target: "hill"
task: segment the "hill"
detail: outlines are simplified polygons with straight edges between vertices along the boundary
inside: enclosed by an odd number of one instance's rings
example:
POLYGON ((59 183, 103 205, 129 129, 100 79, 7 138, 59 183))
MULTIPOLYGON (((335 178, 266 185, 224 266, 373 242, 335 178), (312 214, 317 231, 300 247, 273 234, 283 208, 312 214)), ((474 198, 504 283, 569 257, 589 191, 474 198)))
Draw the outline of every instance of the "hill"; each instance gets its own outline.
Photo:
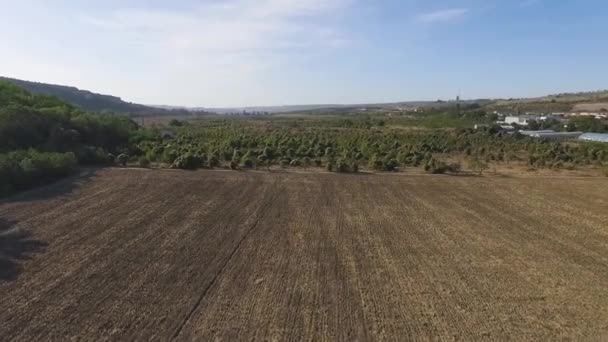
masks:
POLYGON ((95 93, 87 90, 82 90, 75 87, 33 82, 4 77, 0 77, 0 81, 6 81, 14 84, 22 88, 35 95, 43 95, 54 96, 70 104, 87 111, 96 112, 107 112, 125 114, 132 116, 180 116, 198 114, 208 114, 207 112, 201 111, 188 111, 184 109, 176 108, 160 108, 127 102, 122 100, 120 97, 95 93))
MULTIPOLYGON (((406 102, 382 103, 339 104, 322 104, 300 105, 267 106, 249 107, 217 108, 208 108, 211 112, 222 113, 257 112, 280 113, 291 113, 312 112, 316 113, 331 112, 349 112, 359 110, 363 110, 386 109, 390 110, 401 109, 432 108, 442 108, 455 105, 455 101, 404 101, 406 102)), ((475 100, 462 100, 461 104, 466 105, 473 104, 486 105, 492 102, 492 100, 484 99, 477 99, 475 100)))
POLYGON ((506 99, 499 99, 488 105, 488 109, 503 111, 522 112, 557 112, 580 111, 600 111, 603 109, 608 109, 608 90, 601 91, 570 93, 564 93, 532 98, 506 99))

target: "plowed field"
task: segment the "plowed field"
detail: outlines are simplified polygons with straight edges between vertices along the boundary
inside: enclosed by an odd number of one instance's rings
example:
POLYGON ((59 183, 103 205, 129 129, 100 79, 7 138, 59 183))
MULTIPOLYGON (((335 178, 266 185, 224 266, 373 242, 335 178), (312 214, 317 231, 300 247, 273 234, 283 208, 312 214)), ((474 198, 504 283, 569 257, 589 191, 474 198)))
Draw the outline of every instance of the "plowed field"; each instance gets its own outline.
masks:
POLYGON ((455 340, 608 340, 608 179, 544 178, 478 178, 474 177, 308 174, 205 171, 195 172, 106 169, 85 178, 68 180, 0 202, 0 340, 184 340, 358 341, 455 340))

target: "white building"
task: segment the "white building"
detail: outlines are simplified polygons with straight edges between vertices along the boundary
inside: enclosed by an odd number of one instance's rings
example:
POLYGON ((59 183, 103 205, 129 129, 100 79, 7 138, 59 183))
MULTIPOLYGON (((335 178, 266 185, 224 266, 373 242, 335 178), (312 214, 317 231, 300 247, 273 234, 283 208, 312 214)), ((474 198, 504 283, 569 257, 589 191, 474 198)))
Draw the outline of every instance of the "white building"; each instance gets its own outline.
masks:
POLYGON ((535 115, 523 115, 519 116, 509 116, 505 117, 504 123, 512 125, 515 124, 522 126, 528 126, 531 120, 532 121, 537 121, 539 120, 539 116, 535 115))

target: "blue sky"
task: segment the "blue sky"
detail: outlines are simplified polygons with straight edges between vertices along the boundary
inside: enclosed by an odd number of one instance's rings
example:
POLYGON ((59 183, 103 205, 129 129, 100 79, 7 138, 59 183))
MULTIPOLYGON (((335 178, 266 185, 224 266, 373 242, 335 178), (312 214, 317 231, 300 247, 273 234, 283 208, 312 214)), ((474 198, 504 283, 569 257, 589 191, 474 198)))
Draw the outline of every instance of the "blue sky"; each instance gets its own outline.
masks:
POLYGON ((0 75, 66 85, 119 96, 126 100, 140 103, 212 107, 231 106, 330 103, 361 103, 454 98, 460 90, 464 98, 521 97, 571 91, 608 89, 608 2, 604 0, 252 0, 205 0, 165 1, 117 0, 95 1, 0 0, 0 33, 0 75))

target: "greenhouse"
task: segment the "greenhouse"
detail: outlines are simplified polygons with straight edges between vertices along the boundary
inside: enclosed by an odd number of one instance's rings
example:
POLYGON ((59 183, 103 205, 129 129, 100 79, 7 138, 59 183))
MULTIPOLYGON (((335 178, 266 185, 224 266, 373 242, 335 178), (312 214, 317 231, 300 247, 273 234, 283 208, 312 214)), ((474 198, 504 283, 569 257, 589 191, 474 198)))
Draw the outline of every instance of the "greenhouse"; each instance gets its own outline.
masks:
POLYGON ((592 133, 583 133, 579 138, 579 140, 590 141, 599 142, 603 142, 608 143, 608 134, 592 133))

